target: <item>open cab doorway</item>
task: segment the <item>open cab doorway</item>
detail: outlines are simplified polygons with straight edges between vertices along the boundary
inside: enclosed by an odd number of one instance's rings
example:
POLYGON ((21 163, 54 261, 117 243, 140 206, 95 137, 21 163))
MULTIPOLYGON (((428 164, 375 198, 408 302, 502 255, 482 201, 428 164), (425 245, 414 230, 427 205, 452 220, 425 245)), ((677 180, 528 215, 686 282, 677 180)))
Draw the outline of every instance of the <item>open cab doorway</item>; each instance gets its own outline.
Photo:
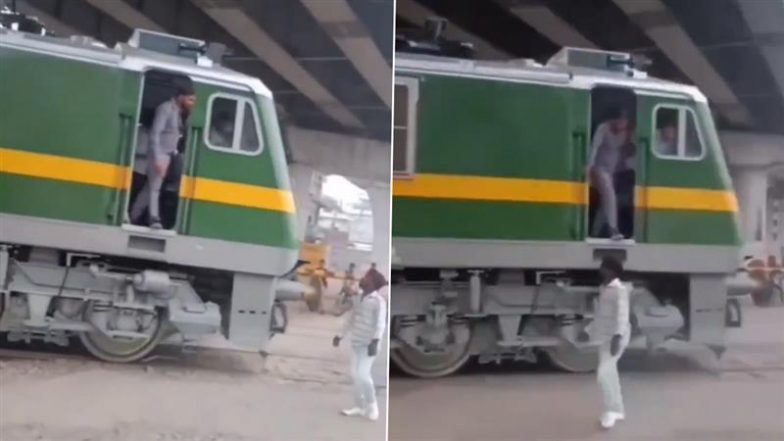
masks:
POLYGON ((611 242, 621 244, 632 244, 635 240, 635 190, 637 177, 638 151, 635 140, 637 106, 635 93, 630 89, 608 86, 597 86, 591 92, 591 107, 590 111, 591 135, 587 155, 587 182, 589 189, 586 238, 589 242, 611 242))
MULTIPOLYGON (((172 233, 176 230, 180 188, 183 172, 184 158, 186 154, 188 115, 181 111, 178 116, 179 120, 179 130, 176 150, 168 156, 168 162, 158 198, 158 218, 151 215, 150 206, 154 201, 149 188, 151 174, 156 172, 154 165, 149 162, 152 157, 150 150, 157 108, 171 99, 177 99, 178 91, 182 85, 193 85, 191 79, 186 75, 156 70, 150 70, 145 73, 135 137, 136 141, 133 147, 132 163, 133 171, 130 190, 125 212, 124 227, 134 229, 153 230, 172 233)), ((164 130, 172 132, 170 127, 164 130)), ((173 136, 169 133, 163 136, 173 136)))

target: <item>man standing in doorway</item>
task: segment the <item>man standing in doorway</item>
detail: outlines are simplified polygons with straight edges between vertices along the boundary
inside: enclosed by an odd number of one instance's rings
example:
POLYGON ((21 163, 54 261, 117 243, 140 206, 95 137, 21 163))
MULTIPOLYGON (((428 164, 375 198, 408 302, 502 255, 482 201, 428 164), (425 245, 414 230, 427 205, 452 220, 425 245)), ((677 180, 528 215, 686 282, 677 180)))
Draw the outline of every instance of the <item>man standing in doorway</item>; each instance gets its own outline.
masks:
POLYGON ((355 406, 349 409, 343 410, 342 414, 348 416, 363 416, 373 421, 377 420, 379 416, 379 411, 374 384, 371 373, 373 363, 379 350, 380 342, 386 327, 386 305, 385 301, 378 291, 388 283, 378 270, 370 270, 359 282, 361 293, 349 315, 341 332, 333 338, 333 346, 338 347, 345 336, 350 333, 352 354, 351 374, 354 382, 355 406))
POLYGON ((631 331, 630 321, 629 290, 620 280, 623 270, 622 264, 616 259, 611 257, 606 257, 602 260, 599 271, 602 283, 598 300, 596 305, 594 321, 591 325, 591 337, 585 332, 580 335, 580 340, 584 341, 592 338, 599 343, 599 362, 597 372, 597 379, 602 394, 604 411, 601 416, 600 423, 603 428, 608 429, 613 427, 616 422, 625 419, 625 413, 617 364, 629 342, 631 331))
MULTIPOLYGON (((593 137, 591 154, 588 166, 588 174, 591 185, 595 187, 600 196, 603 217, 609 225, 610 231, 611 240, 621 240, 625 238, 618 229, 618 210, 617 197, 614 186, 614 176, 622 159, 623 148, 631 141, 629 117, 622 108, 613 108, 608 115, 609 119, 598 126, 593 137)), ((601 226, 599 222, 594 222, 592 236, 598 236, 601 226)))
POLYGON ((196 96, 192 83, 188 80, 182 79, 177 86, 176 95, 158 106, 153 121, 149 134, 149 143, 147 153, 147 182, 131 208, 130 216, 133 223, 142 224, 141 220, 145 210, 149 209, 149 224, 151 228, 158 229, 162 228, 160 213, 160 201, 161 189, 168 172, 173 156, 178 153, 178 146, 187 125, 186 119, 196 104, 196 96))

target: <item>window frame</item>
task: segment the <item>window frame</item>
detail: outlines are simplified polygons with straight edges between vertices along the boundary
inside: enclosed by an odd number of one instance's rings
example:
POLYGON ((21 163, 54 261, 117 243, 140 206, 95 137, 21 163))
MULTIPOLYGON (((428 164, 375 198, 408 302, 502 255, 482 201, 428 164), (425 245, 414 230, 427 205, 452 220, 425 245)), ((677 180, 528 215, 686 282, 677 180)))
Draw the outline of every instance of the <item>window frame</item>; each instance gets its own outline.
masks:
MULTIPOLYGON (((417 132, 419 89, 420 80, 414 77, 400 76, 395 76, 394 86, 401 86, 405 87, 407 95, 407 109, 405 126, 406 134, 406 140, 405 144, 406 150, 405 156, 406 160, 406 165, 404 170, 395 170, 394 163, 394 151, 391 159, 393 175, 395 177, 412 177, 415 173, 416 168, 417 132)), ((395 131, 401 126, 396 126, 393 117, 392 126, 393 137, 395 135, 395 131)), ((394 138, 393 138, 392 147, 394 150, 394 138)))
POLYGON ((260 122, 259 111, 254 100, 246 96, 222 92, 218 92, 210 95, 207 106, 206 125, 203 135, 203 140, 206 146, 211 150, 226 153, 236 154, 246 156, 257 156, 263 153, 265 144, 260 122), (216 146, 210 143, 209 136, 212 123, 212 114, 214 101, 219 98, 230 99, 236 101, 233 138, 231 147, 216 146), (257 149, 253 151, 242 150, 239 145, 242 137, 242 132, 244 128, 245 104, 249 104, 253 114, 253 118, 259 141, 259 145, 257 149))
POLYGON ((664 160, 671 160, 689 162, 698 162, 703 160, 707 154, 707 148, 701 125, 693 108, 685 104, 657 103, 654 107, 652 113, 652 125, 651 123, 652 134, 651 151, 656 158, 664 160), (674 155, 669 155, 661 154, 658 150, 658 137, 657 118, 658 112, 661 108, 678 111, 678 128, 679 142, 677 147, 678 153, 674 155), (685 156, 686 128, 686 124, 680 123, 687 121, 686 114, 690 113, 693 119, 700 145, 700 155, 692 157, 685 156))

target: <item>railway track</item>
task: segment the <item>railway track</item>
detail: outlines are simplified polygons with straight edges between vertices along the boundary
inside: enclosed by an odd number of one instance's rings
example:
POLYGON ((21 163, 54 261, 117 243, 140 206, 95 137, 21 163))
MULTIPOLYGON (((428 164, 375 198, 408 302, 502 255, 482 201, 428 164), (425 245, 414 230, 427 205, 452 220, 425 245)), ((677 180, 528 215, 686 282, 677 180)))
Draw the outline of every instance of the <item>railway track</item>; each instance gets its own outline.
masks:
POLYGON ((84 355, 54 351, 45 351, 26 349, 15 349, 3 347, 0 347, 0 360, 11 359, 21 359, 38 360, 59 359, 88 360, 90 359, 84 355))
MULTIPOLYGON (((161 345, 145 358, 136 362, 125 364, 129 365, 157 367, 202 368, 213 365, 213 369, 222 370, 222 367, 214 367, 216 359, 219 360, 226 356, 230 359, 232 355, 240 352, 229 350, 217 350, 205 348, 183 348, 179 346, 161 345)), ((0 361, 9 360, 40 360, 44 361, 67 360, 118 366, 122 364, 101 361, 93 357, 84 349, 77 344, 72 344, 66 347, 42 344, 33 344, 29 346, 1 341, 0 346, 0 361)))
MULTIPOLYGON (((33 344, 28 346, 4 342, 0 344, 0 360, 16 359, 37 360, 50 360, 59 359, 89 361, 98 363, 102 362, 89 355, 84 349, 75 344, 65 347, 37 344, 33 344)), ((147 364, 152 361, 161 359, 170 360, 183 360, 185 355, 182 351, 177 351, 167 347, 163 347, 157 349, 154 353, 136 364, 147 364)))

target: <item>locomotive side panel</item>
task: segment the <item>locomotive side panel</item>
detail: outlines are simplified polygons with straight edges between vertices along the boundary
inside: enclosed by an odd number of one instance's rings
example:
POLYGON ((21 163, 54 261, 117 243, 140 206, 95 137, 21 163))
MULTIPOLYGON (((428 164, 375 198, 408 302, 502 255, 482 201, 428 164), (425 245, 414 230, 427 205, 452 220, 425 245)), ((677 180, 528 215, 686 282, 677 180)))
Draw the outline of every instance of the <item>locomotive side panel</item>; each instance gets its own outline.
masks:
POLYGON ((460 239, 548 240, 575 240, 584 198, 584 190, 577 167, 580 159, 574 133, 585 129, 585 93, 577 90, 536 85, 450 77, 428 76, 419 81, 415 173, 409 178, 395 179, 394 187, 393 233, 394 237, 460 239))
POLYGON ((0 192, 0 211, 5 213, 115 226, 119 221, 119 201, 123 198, 126 176, 126 150, 132 134, 140 83, 138 74, 106 66, 1 47, 0 53, 0 95, 2 99, 3 117, 0 121, 0 147, 2 155, 0 186, 13 190, 0 192), (41 81, 41 72, 49 72, 46 81, 41 81))
POLYGON ((294 234, 294 208, 272 96, 259 80, 193 64, 191 60, 149 55, 130 46, 112 50, 92 48, 71 42, 3 32, 0 42, 0 107, 0 220, 0 301, 0 329, 12 341, 42 340, 66 346, 75 335, 95 357, 113 362, 130 362, 146 357, 166 335, 177 333, 185 345, 221 331, 231 341, 261 351, 271 336, 285 330, 285 307, 276 299, 297 288, 293 282, 279 283, 279 278, 295 265, 298 249, 294 234), (177 213, 173 228, 162 231, 128 223, 124 216, 136 176, 145 176, 146 142, 147 119, 185 76, 195 83, 198 102, 192 113, 185 136, 182 177, 178 202, 175 185, 166 186, 168 208, 177 213), (210 100, 218 93, 229 97, 222 108, 229 111, 222 144, 208 146, 210 100))
MULTIPOLYGON (((188 211, 182 228, 184 234, 256 245, 263 245, 291 250, 291 261, 293 265, 298 247, 295 235, 294 206, 288 180, 283 149, 273 102, 268 98, 254 96, 250 91, 242 92, 201 83, 197 83, 197 91, 201 104, 193 116, 192 124, 198 128, 190 141, 195 157, 191 157, 193 172, 190 180, 183 183, 182 196, 188 199, 188 211), (242 120, 245 125, 255 125, 260 147, 253 151, 232 151, 207 146, 207 139, 213 129, 209 120, 215 110, 215 99, 223 99, 224 103, 237 99, 249 114, 242 120)), ((238 125, 234 130, 239 130, 244 125, 238 125)))
POLYGON ((707 104, 701 104, 679 99, 648 96, 640 96, 639 107, 639 144, 647 150, 638 152, 645 154, 643 183, 638 181, 638 210, 644 211, 644 236, 641 241, 656 244, 679 244, 737 246, 740 242, 737 220, 737 206, 726 164, 707 104), (683 122, 691 131, 684 128, 683 135, 694 145, 701 146, 701 153, 695 151, 683 158, 664 156, 655 152, 657 114, 670 109, 683 111, 683 122))

